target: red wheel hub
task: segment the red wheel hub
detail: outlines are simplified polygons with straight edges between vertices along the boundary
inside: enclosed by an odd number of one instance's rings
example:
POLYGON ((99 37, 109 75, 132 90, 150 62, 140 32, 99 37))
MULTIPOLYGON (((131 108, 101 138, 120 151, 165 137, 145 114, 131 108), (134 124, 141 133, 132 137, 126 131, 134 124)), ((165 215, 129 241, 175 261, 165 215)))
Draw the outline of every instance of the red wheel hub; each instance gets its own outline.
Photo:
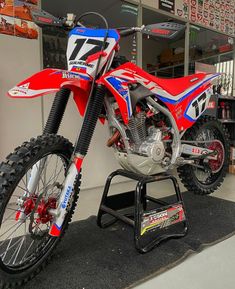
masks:
MULTIPOLYGON (((49 212, 50 209, 56 209, 56 198, 52 197, 51 197, 46 201, 42 198, 36 208, 35 213, 37 213, 38 217, 36 218, 36 222, 39 223, 45 224, 50 221, 52 220, 52 216, 49 212)), ((35 195, 28 198, 24 201, 23 208, 16 213, 16 220, 18 220, 21 212, 23 212, 26 216, 30 214, 35 208, 36 203, 38 198, 39 197, 35 195)))
POLYGON ((211 150, 216 151, 217 155, 217 160, 209 160, 209 162, 208 163, 213 173, 217 173, 222 167, 224 163, 224 148, 223 144, 219 141, 213 141, 208 148, 211 150))
POLYGON ((26 199, 23 205, 24 209, 24 213, 25 215, 29 215, 33 210, 35 208, 35 204, 37 200, 37 196, 33 196, 31 197, 26 199))
POLYGON ((56 209, 56 199, 51 197, 51 199, 50 197, 46 203, 43 199, 42 199, 39 204, 37 208, 37 212, 39 217, 36 220, 37 223, 40 223, 45 224, 50 221, 52 220, 52 216, 49 212, 49 209, 56 209))

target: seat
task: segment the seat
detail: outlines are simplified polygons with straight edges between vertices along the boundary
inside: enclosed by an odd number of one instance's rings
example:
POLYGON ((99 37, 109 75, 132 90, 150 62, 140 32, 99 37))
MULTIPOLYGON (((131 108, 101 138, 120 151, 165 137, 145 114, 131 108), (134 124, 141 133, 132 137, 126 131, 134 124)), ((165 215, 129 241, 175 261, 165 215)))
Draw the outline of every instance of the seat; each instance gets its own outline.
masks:
POLYGON ((205 78, 207 74, 205 73, 197 73, 199 74, 194 74, 189 76, 171 79, 166 79, 155 77, 154 78, 154 82, 155 82, 164 90, 170 94, 174 96, 178 95, 182 93, 186 90, 193 86, 204 79, 205 78))

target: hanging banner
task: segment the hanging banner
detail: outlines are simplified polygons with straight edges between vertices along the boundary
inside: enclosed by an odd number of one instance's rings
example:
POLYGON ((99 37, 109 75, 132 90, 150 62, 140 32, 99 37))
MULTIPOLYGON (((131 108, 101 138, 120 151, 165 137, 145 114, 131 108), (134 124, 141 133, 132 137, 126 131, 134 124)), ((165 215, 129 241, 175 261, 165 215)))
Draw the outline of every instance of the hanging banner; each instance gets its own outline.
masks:
POLYGON ((13 35, 14 35, 14 18, 12 17, 7 16, 3 15, 0 15, 0 34, 13 35))
POLYGON ((28 3, 29 4, 38 5, 38 0, 19 0, 22 2, 28 3))
POLYGON ((32 4, 27 4, 24 2, 17 0, 15 0, 14 5, 14 17, 17 18, 26 20, 31 21, 32 21, 32 19, 31 10, 32 10, 34 6, 30 5, 32 4))
POLYGON ((177 0, 175 3, 175 15, 188 19, 189 15, 189 0, 177 0))
POLYGON ((209 27, 228 34, 234 35, 235 30, 234 27, 235 27, 234 23, 235 23, 234 19, 235 1, 227 0, 220 1, 220 0, 213 1, 211 0, 190 0, 190 5, 189 9, 190 11, 190 15, 189 19, 196 24, 197 23, 201 24, 207 27, 209 27))
POLYGON ((25 19, 15 19, 15 35, 19 37, 31 39, 38 39, 38 35, 39 33, 37 25, 33 22, 24 20, 25 19))
MULTIPOLYGON (((219 32, 226 33, 231 35, 235 35, 235 20, 234 16, 235 12, 235 0, 156 0, 155 8, 159 8, 159 9, 183 18, 189 19, 193 23, 197 24, 197 23, 209 28, 212 28, 219 31, 219 32)), ((148 1, 144 0, 144 3, 148 1)))
POLYGON ((39 31, 38 27, 36 25, 32 20, 32 16, 31 12, 33 9, 37 9, 38 5, 38 0, 0 0, 0 34, 12 35, 14 36, 31 39, 38 39, 39 31))
POLYGON ((14 1, 12 0, 0 0, 0 15, 4 15, 13 17, 14 11, 14 1))

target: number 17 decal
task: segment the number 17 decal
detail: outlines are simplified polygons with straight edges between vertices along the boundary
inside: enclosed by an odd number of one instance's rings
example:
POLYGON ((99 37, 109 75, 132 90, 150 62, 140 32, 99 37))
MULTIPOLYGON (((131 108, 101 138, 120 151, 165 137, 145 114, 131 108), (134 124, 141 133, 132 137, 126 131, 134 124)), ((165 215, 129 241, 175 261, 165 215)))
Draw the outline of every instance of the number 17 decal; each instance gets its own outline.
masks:
POLYGON ((199 98, 195 100, 192 104, 192 105, 195 109, 195 113, 196 117, 199 117, 200 114, 203 113, 206 107, 206 100, 207 98, 206 93, 203 93, 202 95, 198 97, 199 98))
MULTIPOLYGON (((76 39, 75 43, 74 41, 75 46, 69 58, 69 61, 72 61, 77 59, 85 61, 86 60, 88 56, 92 55, 100 51, 102 47, 103 43, 103 41, 95 39, 84 38, 82 39, 76 39)), ((109 43, 106 42, 105 46, 105 50, 108 47, 109 43)))
POLYGON ((188 108, 186 112, 186 116, 187 116, 192 120, 196 120, 206 109, 210 98, 208 94, 205 92, 192 101, 188 108))

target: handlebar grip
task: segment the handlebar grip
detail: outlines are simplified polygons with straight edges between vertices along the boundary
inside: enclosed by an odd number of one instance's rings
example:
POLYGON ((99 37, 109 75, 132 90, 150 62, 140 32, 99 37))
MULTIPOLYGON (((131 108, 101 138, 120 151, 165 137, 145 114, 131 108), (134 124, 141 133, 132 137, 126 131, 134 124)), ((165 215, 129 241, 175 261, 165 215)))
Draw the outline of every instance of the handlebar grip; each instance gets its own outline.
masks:
POLYGON ((123 37, 132 35, 133 34, 137 32, 132 28, 129 28, 124 30, 119 31, 120 36, 124 36, 123 37))

